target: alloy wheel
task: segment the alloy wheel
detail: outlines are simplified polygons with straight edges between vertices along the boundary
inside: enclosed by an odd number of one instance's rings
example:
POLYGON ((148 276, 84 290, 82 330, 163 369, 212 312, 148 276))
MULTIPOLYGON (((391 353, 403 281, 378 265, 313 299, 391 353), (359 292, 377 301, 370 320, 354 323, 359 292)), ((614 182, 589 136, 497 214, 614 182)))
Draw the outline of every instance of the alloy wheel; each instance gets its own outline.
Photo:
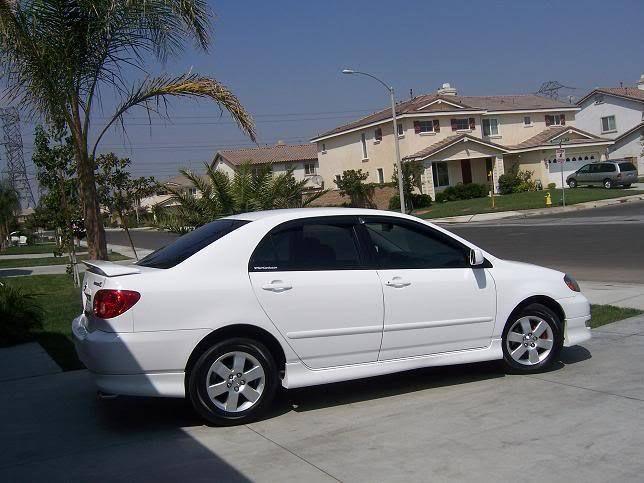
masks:
POLYGON ((514 361, 522 365, 531 366, 538 364, 546 359, 549 355, 554 345, 554 336, 553 331, 549 323, 540 317, 536 316, 524 316, 515 321, 507 334, 506 341, 507 350, 514 361))
POLYGON ((206 390, 210 399, 215 406, 223 411, 236 413, 248 410, 256 404, 261 397, 265 387, 266 379, 264 369, 258 360, 252 355, 242 351, 235 351, 224 354, 215 360, 208 371, 206 379, 206 390))

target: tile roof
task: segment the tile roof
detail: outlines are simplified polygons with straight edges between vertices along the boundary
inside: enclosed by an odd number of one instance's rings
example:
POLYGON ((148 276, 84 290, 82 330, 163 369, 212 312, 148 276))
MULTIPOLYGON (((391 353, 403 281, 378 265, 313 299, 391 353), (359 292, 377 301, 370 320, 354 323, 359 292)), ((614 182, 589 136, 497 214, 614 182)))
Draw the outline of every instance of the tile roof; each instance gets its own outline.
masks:
POLYGON ((597 93, 600 93, 618 96, 644 102, 644 90, 639 89, 635 86, 628 86, 624 87, 605 87, 597 88, 593 90, 578 101, 577 100, 577 105, 579 105, 593 95, 597 93))
POLYGON ((164 185, 175 185, 185 187, 192 186, 192 182, 182 174, 180 174, 169 178, 164 181, 163 182, 164 185))
POLYGON ((491 146, 500 150, 508 152, 508 148, 467 134, 458 134, 456 135, 449 136, 409 156, 406 156, 402 159, 416 159, 420 158, 423 159, 428 157, 435 153, 440 151, 464 139, 471 140, 475 142, 491 146))
POLYGON ((238 166, 247 162, 251 164, 267 164, 272 163, 317 160, 317 146, 313 144, 291 145, 279 144, 274 146, 251 148, 224 150, 218 151, 214 157, 220 156, 232 165, 238 166))
POLYGON ((516 150, 525 149, 544 145, 551 144, 551 140, 559 135, 569 131, 575 132, 587 137, 587 139, 572 139, 565 142, 565 144, 584 144, 605 141, 611 141, 607 139, 598 137, 592 134, 577 128, 570 126, 550 126, 536 135, 514 146, 508 146, 509 149, 516 150))
MULTIPOLYGON (((480 110, 495 111, 529 110, 538 109, 563 109, 577 107, 567 103, 532 94, 518 95, 478 96, 459 96, 432 94, 418 96, 407 101, 396 104, 396 115, 419 113, 480 110), (428 106, 427 105, 435 101, 441 101, 428 106), (454 104, 461 107, 454 107, 449 104, 454 104)), ((391 118, 391 108, 386 108, 318 135, 314 139, 336 134, 373 123, 383 121, 391 118)))

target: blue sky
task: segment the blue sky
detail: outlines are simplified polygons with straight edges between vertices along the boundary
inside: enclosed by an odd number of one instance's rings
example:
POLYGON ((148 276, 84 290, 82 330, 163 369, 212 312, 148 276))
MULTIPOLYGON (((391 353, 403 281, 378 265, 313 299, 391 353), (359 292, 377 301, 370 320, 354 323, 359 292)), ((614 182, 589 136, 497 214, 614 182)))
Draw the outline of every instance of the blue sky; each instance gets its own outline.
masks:
MULTIPOLYGON (((306 142, 313 135, 388 105, 386 90, 372 80, 339 74, 346 65, 378 75, 394 86, 399 100, 408 98, 410 88, 416 94, 432 92, 443 82, 450 82, 463 95, 507 94, 535 92, 543 81, 555 80, 577 89, 566 93, 578 96, 599 85, 633 85, 644 71, 644 6, 641 1, 464 1, 459 2, 415 1, 249 1, 211 1, 215 14, 212 50, 208 54, 189 49, 179 58, 172 59, 164 66, 153 66, 154 71, 177 73, 189 70, 213 76, 230 87, 256 118, 260 144, 274 144, 279 138, 288 142, 306 142)), ((115 131, 104 139, 100 151, 113 151, 132 159, 136 175, 154 175, 160 179, 176 174, 178 167, 190 167, 198 170, 204 161, 211 160, 216 150, 252 144, 226 117, 220 118, 218 108, 205 102, 173 101, 170 108, 175 117, 172 123, 155 120, 150 128, 143 111, 134 111, 127 120, 127 139, 115 131)), ((33 125, 23 126, 26 158, 30 160, 33 125)), ((94 126, 99 127, 108 110, 110 95, 106 92, 106 113, 97 115, 94 126)))

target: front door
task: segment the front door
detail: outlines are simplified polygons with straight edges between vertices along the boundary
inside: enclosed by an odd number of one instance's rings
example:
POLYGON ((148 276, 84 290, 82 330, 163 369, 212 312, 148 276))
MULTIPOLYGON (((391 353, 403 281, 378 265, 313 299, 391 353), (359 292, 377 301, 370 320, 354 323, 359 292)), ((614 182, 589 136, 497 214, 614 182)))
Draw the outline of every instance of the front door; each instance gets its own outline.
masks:
POLYGON ((461 161, 462 179, 463 184, 467 184, 472 183, 472 176, 471 163, 469 159, 462 159, 461 161))
POLYGON ((385 311, 383 339, 379 359, 386 360, 485 347, 490 345, 496 313, 496 292, 494 282, 486 268, 472 268, 469 264, 469 248, 448 236, 420 223, 388 217, 367 217, 363 226, 365 235, 372 247, 384 293, 385 311))
POLYGON ((319 368, 376 361, 381 343, 384 311, 382 289, 376 270, 365 268, 356 232, 357 218, 350 216, 320 217, 286 223, 275 228, 260 242, 249 263, 249 273, 254 292, 267 315, 304 363, 311 368, 319 368))

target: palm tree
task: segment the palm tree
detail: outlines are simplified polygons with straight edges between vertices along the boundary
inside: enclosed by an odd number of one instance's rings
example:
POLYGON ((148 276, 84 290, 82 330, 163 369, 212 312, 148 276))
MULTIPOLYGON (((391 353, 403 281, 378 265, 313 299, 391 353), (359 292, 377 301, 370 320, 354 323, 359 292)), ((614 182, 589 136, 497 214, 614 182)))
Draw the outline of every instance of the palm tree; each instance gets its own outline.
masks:
POLYGON ((11 226, 15 220, 16 214, 20 207, 19 195, 16 190, 12 187, 8 181, 4 180, 0 180, 0 249, 4 249, 7 244, 11 226))
POLYGON ((222 111, 227 110, 241 129, 255 140, 253 120, 233 94, 215 79, 190 72, 175 76, 151 76, 145 72, 145 58, 151 56, 161 61, 182 51, 186 41, 192 39, 199 49, 208 50, 211 13, 205 0, 0 0, 0 60, 3 69, 0 74, 8 85, 4 95, 33 116, 40 116, 53 125, 65 125, 72 134, 89 248, 90 258, 107 259, 104 228, 101 221, 95 183, 94 160, 98 144, 109 128, 115 125, 125 129, 123 115, 135 106, 143 107, 147 112, 167 116, 167 99, 171 97, 205 98, 214 101, 222 111), (92 121, 100 93, 107 89, 113 91, 120 99, 119 105, 102 128, 92 132, 92 121), (127 82, 123 68, 133 68, 144 73, 143 79, 131 84, 127 82))
MULTIPOLYGON (((232 177, 222 171, 215 169, 211 164, 205 163, 206 175, 198 175, 186 170, 180 171, 202 195, 195 196, 181 189, 169 189, 173 200, 179 204, 177 215, 180 226, 196 227, 220 217, 244 212, 285 208, 307 207, 327 191, 307 192, 307 179, 298 181, 293 177, 293 169, 274 176, 269 165, 255 168, 248 163, 239 166, 232 177)), ((177 225, 176 221, 172 224, 177 225)))

